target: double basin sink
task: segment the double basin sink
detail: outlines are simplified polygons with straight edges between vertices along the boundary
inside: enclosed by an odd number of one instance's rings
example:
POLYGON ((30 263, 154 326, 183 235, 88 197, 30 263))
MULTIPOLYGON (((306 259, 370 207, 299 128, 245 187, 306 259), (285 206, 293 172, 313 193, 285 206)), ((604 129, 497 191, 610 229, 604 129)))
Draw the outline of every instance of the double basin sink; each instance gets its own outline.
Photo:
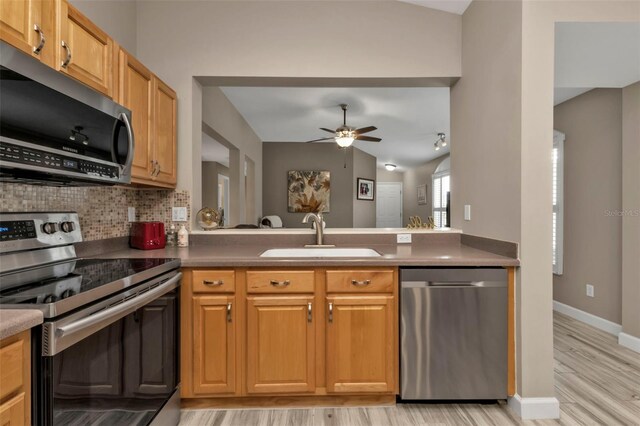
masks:
POLYGON ((319 247, 307 247, 303 248, 281 248, 265 250, 259 257, 291 258, 349 258, 360 258, 379 257, 382 255, 374 250, 367 248, 347 248, 329 247, 325 248, 319 247))

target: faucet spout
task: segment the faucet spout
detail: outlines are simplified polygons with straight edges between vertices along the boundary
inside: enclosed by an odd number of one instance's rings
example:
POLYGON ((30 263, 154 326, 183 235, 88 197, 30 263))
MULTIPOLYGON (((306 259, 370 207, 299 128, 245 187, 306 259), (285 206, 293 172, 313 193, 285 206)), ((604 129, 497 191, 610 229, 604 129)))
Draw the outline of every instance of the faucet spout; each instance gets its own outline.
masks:
POLYGON ((323 243, 323 220, 322 213, 321 212, 317 213, 308 213, 303 217, 302 223, 309 223, 310 219, 315 225, 316 235, 316 242, 315 246, 325 246, 323 243))

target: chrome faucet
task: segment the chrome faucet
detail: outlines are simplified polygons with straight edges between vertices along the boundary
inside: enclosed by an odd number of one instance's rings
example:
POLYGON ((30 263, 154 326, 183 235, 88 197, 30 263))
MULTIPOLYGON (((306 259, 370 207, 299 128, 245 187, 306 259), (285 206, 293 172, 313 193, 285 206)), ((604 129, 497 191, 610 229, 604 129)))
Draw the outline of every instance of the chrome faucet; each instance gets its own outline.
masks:
POLYGON ((303 217, 302 223, 309 223, 310 218, 315 225, 316 231, 316 244, 306 245, 304 247, 332 247, 335 245, 327 245, 323 244, 323 222, 322 212, 316 213, 308 213, 303 217))

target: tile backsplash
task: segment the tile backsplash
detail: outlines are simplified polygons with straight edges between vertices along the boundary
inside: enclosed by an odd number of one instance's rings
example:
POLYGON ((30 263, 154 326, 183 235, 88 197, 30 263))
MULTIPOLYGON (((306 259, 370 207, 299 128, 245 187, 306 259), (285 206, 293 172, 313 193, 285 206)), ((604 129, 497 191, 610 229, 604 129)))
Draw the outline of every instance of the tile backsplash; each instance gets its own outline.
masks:
MULTIPOLYGON (((127 220, 127 207, 136 207, 136 219, 140 221, 163 221, 166 228, 170 224, 172 207, 186 207, 190 215, 190 195, 188 191, 181 191, 119 187, 52 187, 0 182, 0 212, 56 211, 75 211, 79 214, 83 238, 86 241, 125 236, 129 236, 129 224, 127 220)), ((190 216, 186 225, 189 227, 190 216)))

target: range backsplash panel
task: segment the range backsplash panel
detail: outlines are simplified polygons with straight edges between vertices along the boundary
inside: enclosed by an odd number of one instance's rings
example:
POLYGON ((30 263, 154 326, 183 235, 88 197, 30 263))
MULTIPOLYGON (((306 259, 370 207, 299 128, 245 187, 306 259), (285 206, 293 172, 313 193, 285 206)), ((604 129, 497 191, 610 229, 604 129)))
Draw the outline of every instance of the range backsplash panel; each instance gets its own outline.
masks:
MULTIPOLYGON (((129 235, 129 224, 127 220, 127 207, 136 207, 136 221, 163 221, 167 230, 171 220, 171 207, 187 207, 190 216, 190 196, 189 191, 181 191, 119 187, 56 187, 0 182, 0 211, 7 212, 52 211, 78 211, 84 241, 90 241, 129 235)), ((189 229, 190 217, 189 217, 186 224, 189 229)))

